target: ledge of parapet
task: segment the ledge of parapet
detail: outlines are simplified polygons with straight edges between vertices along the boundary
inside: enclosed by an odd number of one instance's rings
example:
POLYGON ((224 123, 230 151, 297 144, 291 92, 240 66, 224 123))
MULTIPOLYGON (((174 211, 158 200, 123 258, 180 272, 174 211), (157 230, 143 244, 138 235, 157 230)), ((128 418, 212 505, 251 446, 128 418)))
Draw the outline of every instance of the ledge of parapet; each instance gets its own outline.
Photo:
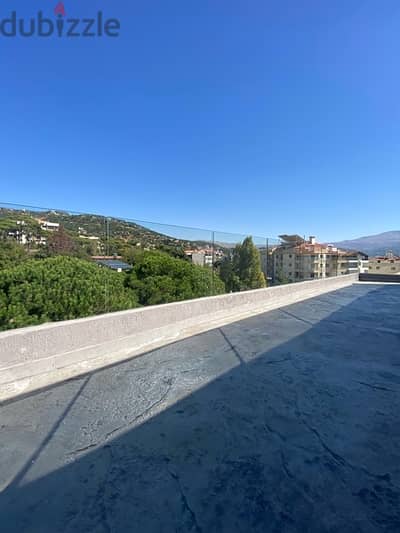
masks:
POLYGON ((337 283, 346 285, 358 282, 358 274, 350 274, 341 276, 311 280, 268 287, 260 289, 254 289, 240 292, 228 293, 212 296, 201 297, 194 299, 155 305, 106 313, 75 319, 52 322, 48 322, 38 325, 30 326, 7 330, 0 333, 0 340, 8 336, 22 335, 31 332, 36 332, 52 328, 59 328, 76 323, 86 323, 95 322, 102 318, 111 316, 116 317, 135 316, 133 315, 148 312, 153 312, 159 309, 179 308, 191 303, 203 303, 217 301, 223 301, 228 298, 237 299, 244 295, 250 298, 254 295, 261 296, 263 293, 272 297, 275 293, 290 288, 294 288, 298 290, 303 290, 309 287, 315 288, 316 284, 321 284, 324 286, 337 283))
POLYGON ((357 274, 314 280, 267 288, 221 295, 106 314, 74 320, 50 323, 0 333, 0 402, 8 399, 113 364, 176 341, 226 324, 301 301, 351 285, 357 281, 357 274))

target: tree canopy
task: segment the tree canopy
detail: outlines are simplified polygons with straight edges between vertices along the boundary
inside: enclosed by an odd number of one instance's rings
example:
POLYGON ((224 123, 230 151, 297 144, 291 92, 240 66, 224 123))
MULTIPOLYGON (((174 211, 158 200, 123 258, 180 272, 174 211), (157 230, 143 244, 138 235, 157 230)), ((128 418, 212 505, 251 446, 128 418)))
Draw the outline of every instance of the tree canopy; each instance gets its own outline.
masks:
POLYGON ((40 260, 30 260, 18 266, 0 271, 0 330, 14 328, 46 322, 83 317, 111 311, 115 311, 138 306, 138 301, 135 292, 124 285, 124 276, 110 270, 101 268, 96 264, 75 258, 59 256, 40 260))
POLYGON ((140 304, 151 305, 183 300, 224 293, 225 286, 217 274, 208 268, 194 265, 184 260, 172 257, 164 252, 152 251, 137 255, 133 269, 128 276, 127 285, 137 291, 140 304))
POLYGON ((49 236, 47 245, 30 250, 18 243, 4 240, 0 241, 0 330, 38 324, 45 322, 77 318, 146 305, 152 305, 185 300, 229 292, 265 287, 265 279, 261 269, 260 253, 249 236, 242 243, 237 245, 231 254, 222 260, 218 269, 194 265, 178 250, 172 255, 168 247, 163 250, 145 250, 125 244, 124 254, 132 265, 130 273, 118 273, 89 261, 83 246, 71 237, 63 228, 49 236))
POLYGON ((137 255, 132 271, 128 274, 115 272, 88 261, 66 256, 51 257, 38 260, 31 259, 15 266, 0 270, 0 330, 39 324, 45 322, 77 318, 136 307, 140 305, 152 305, 223 293, 225 288, 220 278, 208 268, 194 265, 185 260, 174 258, 165 253, 145 251, 137 255))
POLYGON ((226 290, 231 292, 261 288, 265 287, 266 283, 264 275, 261 269, 261 263, 260 254, 251 237, 246 237, 242 243, 236 245, 230 257, 225 257, 222 261, 220 267, 220 275, 225 284, 226 290))
POLYGON ((28 259, 28 254, 23 246, 16 242, 5 240, 0 240, 0 270, 7 268, 14 267, 22 263, 28 259))

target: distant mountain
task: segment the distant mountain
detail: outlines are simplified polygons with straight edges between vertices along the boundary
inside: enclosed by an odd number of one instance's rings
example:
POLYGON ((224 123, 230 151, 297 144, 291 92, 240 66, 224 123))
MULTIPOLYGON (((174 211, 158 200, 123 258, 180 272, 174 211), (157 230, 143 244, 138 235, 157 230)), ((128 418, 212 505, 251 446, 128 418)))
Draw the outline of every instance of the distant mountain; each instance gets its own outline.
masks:
POLYGON ((366 236, 351 240, 346 240, 334 243, 334 244, 340 248, 356 250, 361 251, 371 256, 384 254, 389 250, 398 255, 400 255, 400 231, 390 231, 382 233, 376 235, 366 236))

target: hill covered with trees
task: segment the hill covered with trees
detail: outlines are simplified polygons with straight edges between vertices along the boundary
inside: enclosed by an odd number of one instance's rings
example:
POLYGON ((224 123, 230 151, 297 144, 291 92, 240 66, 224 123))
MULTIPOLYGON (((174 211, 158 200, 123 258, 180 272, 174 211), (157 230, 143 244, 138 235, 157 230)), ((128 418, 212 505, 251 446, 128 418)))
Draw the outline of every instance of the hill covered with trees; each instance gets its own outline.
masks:
MULTIPOLYGON (((68 237, 71 243, 68 255, 74 255, 78 257, 90 256, 100 254, 115 254, 129 257, 137 249, 156 249, 164 251, 174 256, 184 257, 184 249, 208 244, 202 241, 192 241, 185 239, 181 239, 147 228, 132 221, 92 214, 71 214, 66 212, 50 211, 38 211, 0 207, 0 239, 7 239, 12 238, 24 246, 32 257, 37 253, 44 255, 48 252, 49 241, 55 229, 51 224, 56 225, 63 230, 64 235, 68 237)), ((165 225, 165 232, 170 228, 165 225)))

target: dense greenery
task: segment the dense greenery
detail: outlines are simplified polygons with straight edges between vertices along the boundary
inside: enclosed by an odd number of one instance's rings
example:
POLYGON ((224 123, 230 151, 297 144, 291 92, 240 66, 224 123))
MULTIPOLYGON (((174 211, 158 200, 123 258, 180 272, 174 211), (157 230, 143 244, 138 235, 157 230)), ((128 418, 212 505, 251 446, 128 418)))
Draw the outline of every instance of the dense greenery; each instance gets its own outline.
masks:
POLYGON ((10 240, 11 241, 0 240, 0 270, 15 266, 20 264, 27 260, 29 256, 28 255, 24 247, 17 243, 10 240))
POLYGON ((221 261, 220 270, 220 275, 225 285, 227 291, 231 292, 261 288, 266 287, 266 281, 261 269, 260 253, 254 244, 251 237, 246 237, 242 243, 236 245, 231 256, 227 256, 221 261))
POLYGON ((217 275, 207 268, 196 266, 186 261, 172 257, 162 252, 143 252, 137 256, 133 270, 128 274, 115 272, 88 261, 66 256, 51 257, 38 260, 28 260, 16 266, 0 270, 0 330, 38 324, 45 322, 76 318, 135 307, 139 305, 150 305, 176 301, 210 295, 224 293, 224 285, 217 275))
POLYGON ((0 271, 0 330, 2 330, 52 321, 82 317, 110 311, 120 310, 137 306, 138 302, 135 292, 124 285, 124 277, 107 269, 101 269, 94 263, 70 257, 55 257, 41 260, 30 260, 18 266, 0 271))
POLYGON ((197 266, 162 252, 155 251, 142 253, 136 256, 134 267, 128 278, 128 286, 137 291, 139 302, 144 305, 152 305, 201 297, 225 292, 225 287, 218 275, 208 268, 197 266))

